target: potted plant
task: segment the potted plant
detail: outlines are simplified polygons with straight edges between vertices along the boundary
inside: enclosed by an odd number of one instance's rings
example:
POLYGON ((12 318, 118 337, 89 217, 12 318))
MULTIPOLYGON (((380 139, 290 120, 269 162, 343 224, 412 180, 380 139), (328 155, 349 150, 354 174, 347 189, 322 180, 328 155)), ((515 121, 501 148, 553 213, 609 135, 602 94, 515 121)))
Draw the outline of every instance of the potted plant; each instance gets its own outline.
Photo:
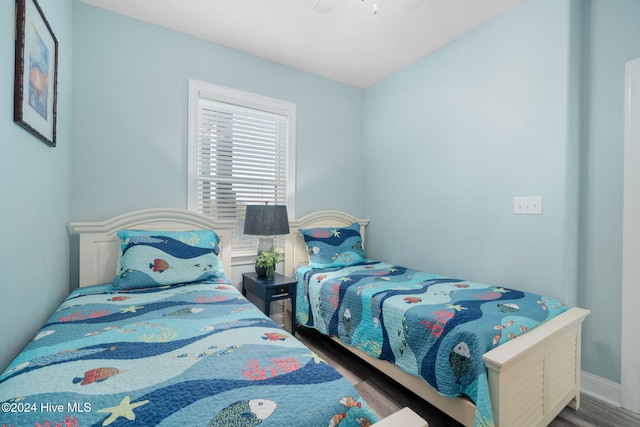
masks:
POLYGON ((278 250, 273 246, 270 250, 264 250, 256 257, 255 262, 255 270, 259 277, 266 277, 270 280, 272 280, 274 276, 275 268, 276 264, 277 264, 283 260, 278 250))

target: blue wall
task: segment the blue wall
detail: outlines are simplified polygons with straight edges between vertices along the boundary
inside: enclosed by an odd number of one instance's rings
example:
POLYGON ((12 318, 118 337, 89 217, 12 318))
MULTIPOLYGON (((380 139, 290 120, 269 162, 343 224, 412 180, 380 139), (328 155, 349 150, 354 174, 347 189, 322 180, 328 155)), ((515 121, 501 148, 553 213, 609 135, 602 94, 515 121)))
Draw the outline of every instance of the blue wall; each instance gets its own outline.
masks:
POLYGON ((376 257, 443 274, 527 289, 563 299, 576 297, 565 291, 565 226, 567 187, 567 164, 569 39, 570 5, 568 1, 536 0, 525 3, 368 89, 365 98, 366 212, 373 220, 370 227, 368 246, 376 257), (513 196, 543 196, 544 215, 513 215, 513 196), (403 244, 385 244, 399 239, 403 244))
POLYGON ((621 376, 621 316, 623 173, 624 147, 624 109, 625 63, 640 57, 640 0, 591 0, 585 10, 583 38, 584 42, 582 87, 584 100, 581 114, 582 124, 581 181, 580 260, 579 264, 580 304, 593 310, 583 329, 583 368, 597 376, 619 383, 621 376))
POLYGON ((361 90, 179 33, 76 2, 74 8, 74 75, 90 77, 74 79, 74 139, 77 143, 73 155, 73 172, 72 213, 75 220, 99 220, 131 210, 153 207, 187 208, 187 107, 188 79, 195 79, 293 102, 297 105, 297 216, 322 208, 342 209, 363 215, 364 198, 360 190, 363 185, 363 167, 360 161, 362 142, 362 94, 361 90))
POLYGON ((69 217, 72 142, 71 133, 72 33, 71 29, 72 1, 40 0, 41 7, 59 43, 57 126, 57 148, 51 148, 13 122, 13 109, 15 1, 0 1, 0 92, 4 101, 0 104, 0 232, 3 242, 0 248, 0 357, 0 371, 8 364, 68 294, 69 258, 69 240, 66 227, 69 217))

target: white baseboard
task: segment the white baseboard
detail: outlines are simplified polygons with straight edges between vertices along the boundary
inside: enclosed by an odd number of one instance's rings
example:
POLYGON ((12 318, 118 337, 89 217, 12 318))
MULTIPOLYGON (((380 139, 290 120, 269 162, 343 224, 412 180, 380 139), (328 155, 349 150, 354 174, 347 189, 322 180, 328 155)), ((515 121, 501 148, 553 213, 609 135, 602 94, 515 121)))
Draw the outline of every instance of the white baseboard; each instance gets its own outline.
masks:
POLYGON ((581 371, 581 392, 590 396, 598 399, 616 407, 621 407, 621 385, 611 381, 583 371, 581 371))

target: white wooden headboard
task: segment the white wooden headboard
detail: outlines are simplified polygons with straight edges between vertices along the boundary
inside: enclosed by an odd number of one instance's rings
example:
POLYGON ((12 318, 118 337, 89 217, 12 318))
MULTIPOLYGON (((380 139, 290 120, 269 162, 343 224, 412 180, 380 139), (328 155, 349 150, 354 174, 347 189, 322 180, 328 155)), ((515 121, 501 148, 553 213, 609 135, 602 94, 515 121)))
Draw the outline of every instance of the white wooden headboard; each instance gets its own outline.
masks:
POLYGON ((307 249, 303 236, 299 233, 298 229, 303 229, 319 227, 347 227, 356 222, 360 224, 360 231, 364 244, 365 238, 365 227, 369 224, 369 219, 359 219, 350 214, 344 212, 332 210, 316 211, 299 219, 290 221, 290 234, 286 235, 285 246, 285 262, 284 269, 285 275, 292 277, 295 269, 301 265, 307 264, 309 261, 307 249))
POLYGON ((129 229, 179 231, 187 231, 199 229, 208 229, 213 230, 220 236, 220 259, 227 275, 231 275, 231 250, 232 230, 236 221, 220 220, 195 212, 178 209, 146 209, 123 214, 101 222, 71 222, 68 227, 70 233, 79 235, 79 287, 112 282, 116 274, 120 242, 116 233, 120 230, 129 229))

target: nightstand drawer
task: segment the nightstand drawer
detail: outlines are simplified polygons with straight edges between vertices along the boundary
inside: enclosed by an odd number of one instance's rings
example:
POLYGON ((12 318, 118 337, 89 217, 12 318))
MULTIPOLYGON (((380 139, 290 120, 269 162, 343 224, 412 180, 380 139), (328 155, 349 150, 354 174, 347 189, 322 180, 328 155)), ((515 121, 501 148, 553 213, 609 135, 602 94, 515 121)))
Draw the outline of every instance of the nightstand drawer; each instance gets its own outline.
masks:
POLYGON ((288 286, 282 286, 274 288, 273 294, 274 298, 276 296, 281 296, 288 295, 290 292, 290 287, 288 286))

